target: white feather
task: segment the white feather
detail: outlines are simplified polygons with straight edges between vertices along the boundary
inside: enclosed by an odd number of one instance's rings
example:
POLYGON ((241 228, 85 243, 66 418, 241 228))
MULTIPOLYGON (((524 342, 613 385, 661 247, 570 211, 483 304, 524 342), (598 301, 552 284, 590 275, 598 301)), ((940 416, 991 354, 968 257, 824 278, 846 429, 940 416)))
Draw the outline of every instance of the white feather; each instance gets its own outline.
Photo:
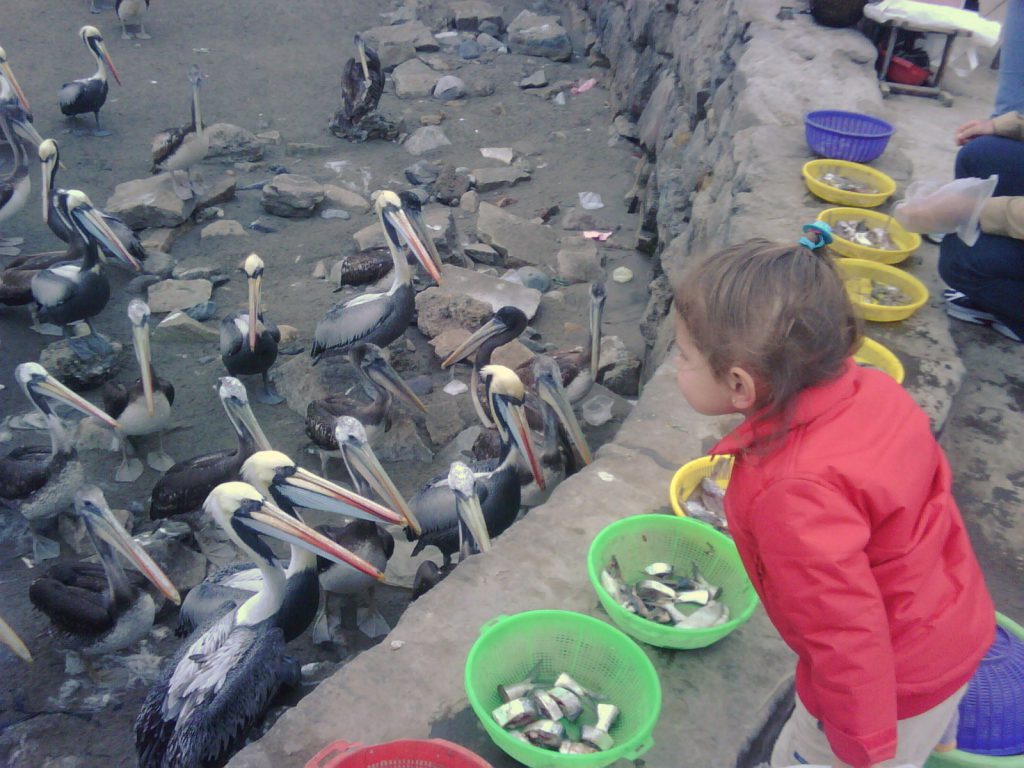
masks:
POLYGON ((378 293, 366 293, 355 297, 349 301, 345 302, 344 307, 350 307, 374 301, 378 301, 386 296, 386 294, 378 293))
POLYGON ((192 710, 201 705, 222 687, 227 673, 238 658, 238 649, 229 642, 235 626, 235 612, 231 611, 213 625, 191 646, 176 667, 169 681, 167 695, 163 704, 162 714, 165 720, 177 719, 177 724, 182 724, 192 710))
POLYGON ((69 83, 62 87, 59 94, 59 102, 61 106, 67 106, 73 103, 76 99, 80 92, 81 86, 77 81, 75 82, 69 83))

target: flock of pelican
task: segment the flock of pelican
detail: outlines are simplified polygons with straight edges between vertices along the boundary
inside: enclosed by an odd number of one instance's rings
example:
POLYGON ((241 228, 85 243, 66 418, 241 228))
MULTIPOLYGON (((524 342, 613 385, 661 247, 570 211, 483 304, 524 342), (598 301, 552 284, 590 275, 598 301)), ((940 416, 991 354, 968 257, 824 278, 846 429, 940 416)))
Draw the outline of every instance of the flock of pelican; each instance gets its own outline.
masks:
MULTIPOLYGON (((590 342, 584 347, 536 357, 517 371, 491 363, 492 352, 524 331, 527 317, 515 307, 502 308, 442 363, 444 368, 473 357, 471 398, 487 434, 473 463, 455 462, 407 500, 374 453, 373 444, 390 426, 397 406, 422 414, 428 408, 389 364, 386 348, 408 330, 414 314, 413 262, 438 284, 443 281, 442 262, 412 194, 383 190, 375 195, 375 209, 393 260, 393 282, 387 292, 368 292, 332 306, 316 326, 311 349, 312 366, 325 355, 346 355, 373 399, 336 394, 308 403, 305 430, 321 454, 321 475, 308 471, 272 446, 259 425, 239 376, 262 376, 262 386, 251 398, 267 405, 283 402, 268 379, 282 335, 260 305, 266 264, 255 252, 242 264, 248 288, 248 306, 220 321, 220 356, 226 372, 216 390, 235 436, 234 445, 175 462, 164 450, 162 437, 175 407, 175 385, 158 375, 153 363, 147 303, 134 298, 127 312, 139 374, 132 384, 108 383, 102 391, 102 410, 63 385, 36 362, 21 363, 14 372, 18 385, 50 433, 50 447, 17 448, 0 461, 0 504, 27 519, 37 562, 58 546, 47 538, 58 516, 74 508, 100 560, 52 566, 31 585, 28 599, 51 620, 54 635, 65 647, 93 656, 125 649, 147 635, 164 600, 179 604, 177 633, 186 640, 153 686, 134 725, 140 767, 217 764, 238 747, 279 689, 298 681, 299 663, 287 653, 287 643, 327 616, 321 593, 369 597, 369 605, 356 624, 371 638, 390 631, 373 600, 401 532, 419 551, 435 546, 443 562, 423 561, 414 588, 417 595, 428 589, 466 557, 482 552, 530 506, 540 503, 561 478, 591 461, 591 452, 572 409, 597 378, 604 285, 591 287, 590 342), (113 479, 130 484, 144 472, 138 441, 155 434, 159 447, 146 455, 146 464, 163 474, 152 490, 148 516, 154 520, 201 511, 221 529, 247 560, 217 571, 182 597, 169 578, 118 521, 98 487, 89 483, 61 404, 78 411, 112 430, 123 455, 113 479), (326 478, 330 455, 342 458, 352 489, 326 478), (336 515, 338 524, 314 528, 302 520, 304 509, 336 515), (273 550, 275 541, 291 548, 286 564, 273 550), (117 553, 135 567, 126 571, 117 553)), ((57 188, 58 146, 34 132, 28 103, 0 48, 0 126, 14 161, 0 200, 0 222, 10 218, 28 198, 28 159, 33 146, 41 163, 43 218, 68 249, 57 254, 14 258, 0 273, 0 303, 30 306, 36 321, 58 325, 75 352, 84 358, 109 354, 110 345, 90 324, 106 305, 112 288, 101 267, 109 260, 138 271, 145 252, 130 228, 93 206, 83 191, 57 188), (91 331, 79 336, 78 322, 91 331)), ((180 192, 194 194, 190 169, 208 152, 199 103, 200 72, 194 67, 188 72, 193 96, 191 125, 166 132, 154 144, 154 169, 187 174, 180 192)), ((97 29, 84 26, 80 35, 97 62, 97 74, 62 87, 59 108, 68 116, 92 113, 100 134, 99 112, 107 96, 107 71, 120 81, 97 29)), ((358 58, 347 65, 349 117, 357 121, 367 99, 379 99, 383 80, 378 57, 357 37, 358 58)), ((30 650, 1 619, 0 641, 30 661, 30 650)))

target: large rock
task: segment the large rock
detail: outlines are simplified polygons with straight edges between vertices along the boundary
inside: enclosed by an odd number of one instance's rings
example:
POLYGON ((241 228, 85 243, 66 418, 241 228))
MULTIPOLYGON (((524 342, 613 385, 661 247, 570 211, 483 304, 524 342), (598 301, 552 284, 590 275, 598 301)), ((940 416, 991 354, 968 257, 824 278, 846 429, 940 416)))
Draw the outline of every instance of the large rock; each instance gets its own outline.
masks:
POLYGON ((518 307, 530 320, 536 314, 542 294, 537 290, 525 287, 520 284, 452 265, 445 264, 442 271, 443 279, 441 290, 452 294, 467 296, 489 305, 492 311, 496 311, 503 306, 510 305, 518 307))
POLYGON ((570 283, 589 282, 602 279, 604 275, 603 258, 596 245, 593 241, 580 238, 578 242, 567 243, 563 248, 559 250, 556 257, 558 274, 566 281, 570 283))
POLYGON ((101 356, 94 356, 86 360, 81 359, 70 347, 66 339, 62 339, 44 347, 40 354, 39 362, 46 370, 62 383, 76 391, 93 389, 112 379, 117 372, 122 346, 119 342, 111 341, 112 350, 110 354, 101 356))
POLYGON ((203 279, 179 280, 164 280, 149 287, 148 292, 148 305, 154 314, 186 309, 209 300, 212 294, 212 284, 209 280, 203 279))
POLYGON ((565 230, 576 231, 595 230, 616 231, 619 227, 593 211, 589 211, 580 207, 571 207, 563 216, 561 222, 561 228, 565 230))
POLYGON ((419 435, 414 422, 402 413, 398 415, 391 429, 380 436, 374 446, 374 452, 380 461, 397 463, 413 461, 420 462, 428 462, 432 460, 434 454, 419 435))
POLYGON ((440 75, 416 57, 406 61, 396 67, 392 75, 396 94, 400 98, 421 98, 430 95, 439 79, 440 75))
POLYGON ((308 218, 312 216, 317 205, 324 200, 325 194, 323 185, 308 176, 293 174, 279 174, 263 187, 262 203, 265 210, 274 215, 291 218, 308 218))
MULTIPOLYGON (((533 358, 536 354, 518 340, 513 340, 493 350, 491 359, 493 363, 514 369, 533 358)), ((429 341, 435 353, 439 360, 443 360, 469 337, 470 331, 460 328, 450 328, 429 341)))
POLYGON ((466 83, 460 78, 454 75, 446 75, 437 80, 433 93, 434 98, 445 101, 457 100, 466 95, 467 90, 466 83))
POLYGON ((160 340, 171 340, 181 342, 210 342, 219 340, 219 329, 215 325, 201 323, 181 311, 175 311, 166 317, 154 330, 154 336, 160 340))
POLYGON ((508 213, 494 205, 482 201, 479 206, 477 221, 477 233, 480 240, 491 246, 505 258, 508 266, 515 267, 530 265, 554 268, 554 255, 559 246, 555 232, 548 226, 534 223, 508 213))
POLYGON ((201 185, 203 191, 196 204, 197 211, 199 210, 232 200, 235 196, 236 186, 236 176, 225 173, 219 175, 212 179, 204 179, 201 185))
POLYGON ((462 31, 484 31, 494 34, 500 33, 504 28, 504 22, 500 9, 482 0, 455 0, 449 4, 454 18, 456 29, 462 31))
POLYGON ((466 425, 463 420, 457 399, 449 397, 432 401, 424 420, 431 443, 436 446, 444 446, 457 436, 466 425))
POLYGON ((207 225, 200 231, 200 238, 205 239, 217 237, 232 236, 247 236, 246 231, 238 221, 230 219, 221 219, 207 225))
POLYGON ((566 31, 562 26, 557 16, 542 16, 524 9, 508 26, 508 37, 510 50, 514 53, 547 58, 557 61, 569 61, 572 55, 572 43, 566 31))
POLYGON ((476 329, 492 316, 493 311, 489 303, 483 302, 464 294, 450 292, 442 287, 430 287, 416 295, 417 325, 421 332, 429 338, 436 337, 448 330, 455 328, 471 331, 476 329))
POLYGON ((252 162, 262 159, 264 152, 264 144, 251 132, 236 125, 225 123, 217 123, 206 128, 206 133, 209 138, 209 150, 206 157, 207 160, 215 159, 232 163, 241 161, 252 162))
POLYGON ((204 555, 186 546, 177 540, 161 536, 159 528, 154 534, 139 535, 138 540, 146 551, 170 579, 180 593, 191 589, 203 581, 206 575, 207 559, 204 555))
POLYGON ((406 140, 403 145, 412 155, 418 156, 445 146, 451 145, 451 141, 439 126, 424 126, 415 130, 406 140))
POLYGON ((492 247, 483 243, 474 243, 462 246, 464 255, 474 262, 490 266, 501 267, 505 266, 504 258, 492 247))
POLYGON ((411 21, 406 23, 388 26, 374 27, 362 33, 368 44, 377 52, 384 70, 389 72, 402 63, 417 56, 417 51, 435 51, 439 49, 438 43, 429 29, 421 21, 411 21))
POLYGON ((169 253, 177 239, 188 232, 192 227, 188 224, 183 224, 179 226, 148 229, 137 234, 143 246, 147 251, 154 250, 169 253))
POLYGON ((128 226, 136 230, 151 227, 174 227, 188 220, 196 205, 194 196, 184 201, 176 194, 170 173, 163 173, 154 176, 128 181, 117 185, 112 196, 108 199, 104 207, 106 212, 120 219, 128 226))
POLYGON ((515 167, 499 167, 495 168, 486 168, 475 169, 470 172, 475 180, 477 191, 486 192, 504 187, 513 186, 520 182, 530 179, 530 173, 515 167))
POLYGON ((324 185, 324 191, 325 199, 333 206, 356 213, 364 213, 368 212, 370 208, 370 204, 367 200, 357 193, 335 185, 324 185))

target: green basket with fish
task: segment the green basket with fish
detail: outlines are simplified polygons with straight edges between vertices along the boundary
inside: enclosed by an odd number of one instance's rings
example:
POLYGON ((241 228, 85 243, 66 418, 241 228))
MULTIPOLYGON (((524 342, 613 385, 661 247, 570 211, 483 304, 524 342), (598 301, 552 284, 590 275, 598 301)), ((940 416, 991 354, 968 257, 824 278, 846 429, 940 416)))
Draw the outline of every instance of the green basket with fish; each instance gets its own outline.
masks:
POLYGON ((723 638, 750 619, 759 602, 732 540, 705 523, 685 517, 657 514, 645 514, 622 519, 605 528, 592 542, 588 555, 588 576, 603 606, 615 623, 632 637, 658 647, 677 649, 694 649, 708 646, 723 638), (658 591, 667 592, 651 581, 672 584, 673 595, 659 595, 658 591), (653 610, 645 590, 653 590, 657 609, 653 610))
POLYGON ((492 741, 512 758, 532 768, 560 768, 564 766, 600 768, 622 759, 635 760, 653 746, 652 735, 661 710, 662 694, 657 673, 644 651, 618 629, 596 618, 569 611, 539 610, 495 618, 484 625, 467 658, 463 680, 470 704, 492 741), (614 722, 605 730, 602 749, 585 753, 564 753, 530 743, 522 732, 508 730, 498 723, 499 712, 509 703, 521 700, 510 690, 553 686, 563 678, 573 681, 568 687, 579 692, 583 707, 570 722, 568 715, 556 721, 564 730, 565 741, 581 745, 584 730, 597 720, 597 706, 616 708, 614 722))

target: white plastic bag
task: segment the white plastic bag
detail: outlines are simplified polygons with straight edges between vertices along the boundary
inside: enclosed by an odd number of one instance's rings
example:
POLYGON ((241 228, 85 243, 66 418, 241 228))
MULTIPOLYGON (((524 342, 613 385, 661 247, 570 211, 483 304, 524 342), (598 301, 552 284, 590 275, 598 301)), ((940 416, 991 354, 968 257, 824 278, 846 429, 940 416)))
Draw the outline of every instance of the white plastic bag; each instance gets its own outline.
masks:
POLYGON ((986 179, 974 178, 964 178, 945 183, 933 180, 916 181, 908 187, 904 197, 895 207, 893 214, 897 221, 906 229, 913 232, 936 233, 956 233, 965 244, 972 247, 980 236, 979 219, 985 202, 992 196, 998 181, 998 175, 993 175, 986 179))

